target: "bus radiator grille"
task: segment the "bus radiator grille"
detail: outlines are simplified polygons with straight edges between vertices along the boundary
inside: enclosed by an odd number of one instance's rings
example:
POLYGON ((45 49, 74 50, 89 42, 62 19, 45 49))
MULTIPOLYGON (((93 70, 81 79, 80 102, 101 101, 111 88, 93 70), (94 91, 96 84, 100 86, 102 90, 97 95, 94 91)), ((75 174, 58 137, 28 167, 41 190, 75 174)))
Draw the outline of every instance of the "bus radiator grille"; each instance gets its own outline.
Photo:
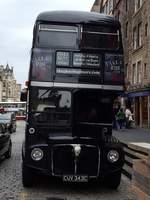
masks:
POLYGON ((99 151, 98 147, 90 145, 81 145, 81 151, 78 157, 75 156, 74 149, 72 145, 57 145, 53 147, 53 171, 54 175, 71 174, 71 175, 76 174, 80 175, 97 176, 99 168, 99 151))

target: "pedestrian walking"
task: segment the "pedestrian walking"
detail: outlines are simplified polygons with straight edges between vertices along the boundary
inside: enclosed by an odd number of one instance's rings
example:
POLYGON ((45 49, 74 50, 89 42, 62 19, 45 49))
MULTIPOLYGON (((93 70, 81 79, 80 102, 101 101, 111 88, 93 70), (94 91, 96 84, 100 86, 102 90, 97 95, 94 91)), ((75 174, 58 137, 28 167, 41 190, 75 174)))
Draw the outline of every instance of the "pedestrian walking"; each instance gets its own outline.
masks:
POLYGON ((133 120, 131 110, 127 107, 125 111, 126 124, 126 128, 131 128, 131 123, 133 120))
POLYGON ((124 125, 125 121, 125 114, 122 107, 121 109, 120 107, 120 109, 116 115, 117 121, 120 129, 122 129, 124 125))
POLYGON ((116 116, 119 110, 120 109, 116 106, 114 106, 113 109, 112 114, 113 128, 113 129, 117 130, 117 125, 118 127, 117 123, 117 119, 116 116))

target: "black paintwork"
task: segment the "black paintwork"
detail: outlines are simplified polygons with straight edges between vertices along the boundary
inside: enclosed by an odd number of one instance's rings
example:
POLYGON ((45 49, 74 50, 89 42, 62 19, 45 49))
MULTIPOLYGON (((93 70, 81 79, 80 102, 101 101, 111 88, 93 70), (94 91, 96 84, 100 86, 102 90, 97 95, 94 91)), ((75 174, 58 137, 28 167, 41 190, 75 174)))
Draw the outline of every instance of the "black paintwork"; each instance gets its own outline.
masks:
MULTIPOLYGON (((118 140, 111 136, 111 125, 98 125, 90 123, 86 126, 83 123, 83 128, 78 124, 75 117, 77 110, 78 100, 81 101, 81 96, 77 94, 80 93, 80 90, 75 91, 75 98, 73 94, 72 110, 71 113, 72 119, 72 123, 70 132, 64 130, 60 128, 60 131, 57 126, 56 130, 49 125, 45 123, 45 126, 42 121, 38 123, 34 122, 34 117, 29 118, 29 122, 26 128, 26 138, 25 143, 23 147, 23 163, 31 169, 35 169, 42 173, 45 173, 50 176, 58 176, 62 177, 62 175, 67 174, 75 175, 75 159, 73 147, 73 144, 80 144, 82 150, 77 162, 77 169, 76 173, 80 175, 86 174, 90 177, 96 177, 94 178, 103 177, 117 171, 121 171, 124 159, 124 155, 122 147, 118 140), (37 162, 32 160, 31 156, 31 152, 33 148, 40 148, 44 151, 44 156, 42 160, 37 162), (114 149, 118 151, 120 155, 120 159, 116 163, 112 163, 108 162, 107 157, 108 151, 114 149), (35 134, 29 134, 28 130, 31 126, 35 128, 35 134), (107 134, 102 131, 104 126, 108 128, 107 134)), ((115 93, 111 92, 101 93, 103 97, 107 95, 109 97, 115 96, 115 93)), ((105 115, 111 117, 111 108, 109 113, 104 113, 104 107, 105 106, 101 107, 101 112, 105 115)), ((87 95, 94 93, 89 90, 83 90, 87 95)), ((111 119, 102 123, 109 124, 111 119)), ((100 91, 95 91, 94 96, 100 91)))
POLYGON ((113 17, 102 14, 97 13, 93 12, 75 11, 50 11, 48 12, 44 12, 40 14, 39 15, 36 20, 37 21, 53 22, 56 23, 60 22, 61 23, 69 23, 80 24, 89 23, 96 24, 109 25, 113 26, 120 27, 120 24, 118 20, 117 20, 113 17))
MULTIPOLYGON (((69 129, 59 126, 58 127, 59 121, 64 120, 58 113, 63 110, 57 109, 59 107, 54 103, 55 110, 45 113, 45 116, 49 116, 47 121, 40 120, 38 123, 34 116, 39 116, 40 112, 34 111, 35 101, 37 104, 41 101, 36 92, 39 87, 34 87, 29 84, 29 110, 28 119, 26 127, 25 140, 22 151, 23 163, 23 169, 25 167, 31 170, 34 169, 42 173, 45 173, 50 176, 57 176, 61 177, 67 174, 73 175, 75 174, 98 178, 107 176, 116 172, 121 173, 124 160, 124 155, 122 146, 117 139, 112 136, 112 104, 114 99, 117 95, 117 91, 107 91, 100 89, 95 90, 95 94, 93 89, 57 88, 57 90, 67 90, 71 92, 71 109, 67 112, 70 112, 70 120, 69 129), (97 111, 99 108, 99 115, 104 117, 99 117, 99 121, 95 118, 93 123, 91 120, 84 122, 77 117, 85 104, 86 109, 83 109, 87 111, 91 105, 86 104, 92 102, 92 105, 95 105, 96 99, 100 99, 105 96, 111 99, 109 110, 106 111, 104 107, 96 104, 97 111), (31 157, 31 151, 35 148, 42 148, 44 155, 41 161, 34 161, 31 157), (108 161, 107 156, 108 152, 113 149, 113 150, 117 150, 120 155, 119 159, 115 164, 108 161), (81 153, 77 159, 75 155, 73 144, 81 144, 81 153), (80 95, 84 91, 85 95, 93 97, 89 100, 88 98, 83 99, 80 95), (31 134, 29 132, 29 128, 35 128, 35 133, 31 134), (53 125, 54 115, 58 122, 53 125), (102 129, 107 127, 107 133, 102 129), (74 168, 76 164, 77 169, 74 168)), ((120 29, 120 25, 119 21, 112 17, 96 13, 76 11, 53 11, 41 13, 36 20, 36 24, 40 23, 69 24, 83 25, 86 24, 110 26, 120 29)), ((53 70, 53 73, 45 72, 49 75, 45 81, 64 82, 70 82, 92 84, 103 84, 103 80, 98 77, 98 81, 88 76, 80 81, 80 77, 75 78, 70 76, 66 77, 54 75, 54 62, 51 58, 52 63, 48 63, 48 66, 52 66, 53 70)), ((49 53, 47 49, 41 50, 47 52, 48 58, 53 57, 54 59, 56 49, 51 49, 49 53)), ((23 184, 27 186, 30 181, 26 179, 25 169, 23 175, 23 184)), ((32 48, 32 58, 36 53, 40 53, 39 49, 32 48)), ((49 97, 50 100, 50 95, 47 95, 44 101, 44 92, 41 98, 45 103, 49 97)), ((36 25, 34 31, 33 48, 35 43, 36 31, 37 26, 36 25)), ((33 80, 37 81, 36 77, 29 76, 29 81, 33 80)), ((34 58, 31 62, 31 69, 34 64, 34 58)), ((79 51, 79 49, 74 49, 71 51, 79 51)), ((50 90, 51 88, 46 87, 45 90, 50 90)), ((123 53, 121 47, 119 52, 123 53)), ((43 81, 42 79, 38 79, 38 81, 43 81)), ((36 56, 38 59, 40 54, 36 56)), ((46 62, 50 62, 47 58, 46 62)), ((94 53, 91 49, 90 52, 94 53)), ((64 114, 65 112, 65 106, 64 109, 64 114)))

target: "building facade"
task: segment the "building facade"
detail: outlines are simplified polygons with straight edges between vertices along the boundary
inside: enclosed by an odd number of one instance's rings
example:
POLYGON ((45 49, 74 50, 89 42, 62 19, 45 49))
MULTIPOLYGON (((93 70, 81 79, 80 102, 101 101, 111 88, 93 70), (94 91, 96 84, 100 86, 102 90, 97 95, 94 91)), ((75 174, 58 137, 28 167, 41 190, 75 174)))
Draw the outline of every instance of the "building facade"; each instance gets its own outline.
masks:
POLYGON ((9 102, 20 101, 21 85, 22 84, 17 84, 16 80, 14 76, 13 67, 9 67, 8 63, 6 66, 6 67, 2 65, 0 65, 0 101, 7 102, 9 102))
POLYGON ((137 126, 144 127, 150 127, 150 55, 150 14, 149 9, 150 11, 150 1, 144 0, 102 0, 99 2, 100 12, 110 15, 113 15, 120 20, 122 27, 122 35, 124 50, 124 61, 126 72, 125 74, 127 95, 126 100, 126 104, 130 106, 133 112, 135 121, 137 126))
POLYGON ((98 12, 99 14, 100 10, 100 4, 101 0, 95 0, 95 1, 92 7, 91 11, 96 12, 98 12))

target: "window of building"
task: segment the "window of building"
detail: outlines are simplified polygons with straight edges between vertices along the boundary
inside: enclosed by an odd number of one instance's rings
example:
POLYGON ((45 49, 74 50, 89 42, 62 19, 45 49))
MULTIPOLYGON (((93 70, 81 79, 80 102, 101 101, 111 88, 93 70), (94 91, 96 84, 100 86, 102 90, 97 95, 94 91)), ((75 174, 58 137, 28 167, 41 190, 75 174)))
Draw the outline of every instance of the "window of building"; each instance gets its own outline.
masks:
POLYGON ((118 10, 116 17, 119 21, 120 19, 120 11, 118 10))
POLYGON ((141 7, 142 3, 143 0, 135 0, 135 12, 137 12, 137 10, 141 7))
POLYGON ((109 0, 109 11, 111 12, 113 9, 113 0, 109 0))
POLYGON ((137 83, 140 83, 141 81, 141 62, 140 60, 137 64, 137 76, 136 74, 137 79, 137 83))
POLYGON ((103 13, 106 14, 106 6, 104 5, 103 9, 103 13))
POLYGON ((135 84, 136 82, 136 64, 133 64, 132 73, 132 83, 135 84))
POLYGON ((106 14, 108 14, 108 3, 107 1, 105 5, 106 9, 106 14))
POLYGON ((144 76, 146 79, 147 75, 147 63, 144 63, 144 76))
POLYGON ((102 13, 106 13, 104 11, 104 7, 102 7, 100 11, 102 13))
POLYGON ((128 63, 126 63, 125 66, 125 74, 126 78, 130 77, 128 75, 128 63))
POLYGON ((103 13, 107 14, 111 14, 110 13, 113 9, 113 0, 108 0, 104 5, 103 10, 102 8, 103 12, 103 13))
POLYGON ((137 37, 137 47, 140 47, 142 44, 142 23, 140 23, 138 24, 137 37))
POLYGON ((149 35, 148 34, 148 23, 146 23, 145 26, 145 36, 149 35))
POLYGON ((127 39, 128 35, 128 22, 126 22, 125 29, 125 36, 127 39))
POLYGON ((99 5, 99 0, 95 0, 94 4, 97 5, 99 5))
POLYGON ((126 13, 128 10, 128 0, 125 1, 126 7, 126 13))
POLYGON ((137 33, 136 26, 133 30, 133 49, 136 49, 137 47, 137 33))

